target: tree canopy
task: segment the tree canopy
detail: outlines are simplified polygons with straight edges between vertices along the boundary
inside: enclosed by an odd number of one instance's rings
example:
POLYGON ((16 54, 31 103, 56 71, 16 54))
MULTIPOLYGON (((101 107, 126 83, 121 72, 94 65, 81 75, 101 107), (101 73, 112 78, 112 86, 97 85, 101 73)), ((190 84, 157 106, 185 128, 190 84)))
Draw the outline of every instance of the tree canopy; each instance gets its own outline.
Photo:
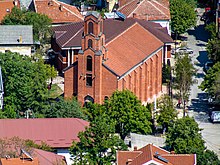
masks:
POLYGON ((204 79, 199 87, 201 89, 204 91, 208 92, 211 96, 216 96, 214 97, 218 100, 220 100, 219 95, 220 97, 220 62, 216 62, 218 63, 215 63, 213 67, 209 69, 207 73, 204 78, 204 79))
POLYGON ((172 31, 178 33, 176 34, 181 34, 185 32, 190 28, 194 26, 195 26, 196 22, 196 12, 194 11, 195 5, 195 3, 191 3, 192 0, 170 0, 170 7, 171 23, 171 27, 172 31))
POLYGON ((176 120, 173 125, 169 128, 166 139, 166 145, 168 146, 178 154, 197 154, 197 159, 198 165, 216 164, 217 165, 219 162, 217 155, 213 152, 209 150, 206 150, 205 143, 203 139, 202 140, 201 130, 198 125, 196 121, 192 118, 188 117, 187 117, 176 120))
POLYGON ((177 117, 177 113, 174 107, 172 99, 167 95, 162 96, 158 101, 157 100, 159 112, 156 117, 157 121, 158 124, 162 126, 166 126, 166 127, 170 126, 170 122, 171 124, 177 117))
POLYGON ((104 115, 96 116, 92 122, 90 122, 90 126, 83 132, 80 132, 78 136, 80 140, 81 141, 77 143, 75 142, 74 141, 70 149, 70 153, 72 154, 74 160, 74 164, 79 164, 81 165, 89 163, 90 164, 109 165, 116 161, 116 150, 125 150, 128 148, 127 147, 124 143, 119 137, 115 135, 115 123, 111 121, 111 120, 106 114, 102 114, 104 115))
POLYGON ((56 76, 56 72, 54 68, 49 65, 45 64, 43 60, 39 58, 35 59, 30 57, 21 55, 17 53, 8 52, 6 53, 0 53, 0 65, 2 68, 2 73, 4 84, 4 116, 12 118, 18 117, 23 114, 27 110, 33 110, 34 113, 38 112, 39 113, 47 106, 48 98, 47 80, 51 78, 56 76))
MULTIPOLYGON (((178 56, 175 64, 175 86, 178 91, 179 96, 184 104, 184 109, 185 109, 185 105, 184 100, 187 101, 188 101, 190 89, 191 85, 195 82, 193 82, 193 77, 195 70, 195 69, 188 54, 186 54, 182 56, 183 57, 178 56)), ((184 117, 185 115, 185 110, 184 111, 184 117)))
POLYGON ((140 133, 145 134, 152 133, 151 124, 152 126, 151 119, 151 110, 142 105, 140 100, 138 100, 136 96, 131 92, 128 90, 125 90, 121 91, 115 91, 109 99, 105 102, 104 107, 105 105, 107 115, 116 123, 116 132, 120 134, 121 138, 124 140, 127 135, 131 132, 136 133, 140 133))
POLYGON ((73 97, 72 99, 63 99, 61 96, 60 98, 54 101, 50 101, 50 106, 48 106, 48 110, 47 108, 44 113, 44 117, 49 118, 67 118, 71 117, 76 118, 86 119, 86 116, 84 114, 80 105, 76 99, 76 98, 73 97))
POLYGON ((31 11, 22 10, 16 7, 14 7, 11 12, 11 13, 6 15, 3 19, 1 23, 4 25, 33 25, 33 30, 34 40, 43 42, 48 40, 50 37, 51 32, 51 28, 52 20, 47 16, 43 14, 36 13, 31 11))

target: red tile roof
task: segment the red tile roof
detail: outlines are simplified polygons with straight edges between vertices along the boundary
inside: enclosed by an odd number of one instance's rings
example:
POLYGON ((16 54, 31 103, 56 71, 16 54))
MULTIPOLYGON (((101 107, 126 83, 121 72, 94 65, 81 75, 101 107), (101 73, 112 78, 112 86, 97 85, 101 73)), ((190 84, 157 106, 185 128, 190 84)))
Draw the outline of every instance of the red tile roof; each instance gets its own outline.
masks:
POLYGON ((140 165, 144 164, 148 162, 154 162, 159 163, 162 165, 196 165, 196 156, 193 154, 169 154, 171 153, 167 151, 151 144, 148 144, 148 145, 138 150, 134 151, 118 151, 117 154, 117 164, 120 165, 126 165, 126 163, 129 159, 131 161, 129 165, 140 165), (169 162, 165 162, 163 161, 155 155, 158 155, 167 160, 169 162))
POLYGON ((64 165, 66 164, 65 157, 60 155, 54 154, 56 153, 48 152, 43 150, 37 149, 33 149, 33 154, 32 154, 33 156, 38 158, 39 162, 40 165, 56 165, 54 164, 64 165))
POLYGON ((77 141, 79 140, 77 136, 80 131, 84 131, 86 126, 90 126, 88 122, 81 119, 75 118, 41 118, 37 119, 0 119, 0 138, 17 136, 22 139, 29 139, 34 141, 39 144, 42 141, 46 142, 49 145, 54 148, 67 148, 71 146, 72 142, 73 141, 77 141))
MULTIPOLYGON (((121 76, 133 67, 138 64, 143 60, 160 48, 166 43, 172 42, 172 38, 168 34, 159 24, 143 20, 129 18, 124 21, 117 20, 111 19, 104 20, 104 31, 106 42, 106 46, 108 50, 108 60, 104 62, 104 65, 113 71, 116 75, 121 76)), ((68 47, 81 47, 81 41, 83 30, 83 22, 80 22, 67 25, 59 26, 53 28, 55 35, 56 42, 61 48, 68 47)))
POLYGON ((145 59, 147 57, 163 46, 163 43, 157 38, 139 24, 137 22, 123 33, 117 37, 113 40, 109 42, 106 46, 108 50, 108 60, 104 62, 104 65, 111 69, 113 72, 120 76, 122 75, 145 59))
POLYGON ((74 22, 78 22, 83 20, 83 17, 79 11, 75 6, 72 6, 56 0, 34 0, 35 11, 38 13, 44 14, 51 18, 53 23, 63 23, 74 22))
MULTIPOLYGON (((12 9, 15 5, 14 6, 14 1, 12 0, 0 0, 0 23, 5 16, 6 15, 10 13, 12 9)), ((18 3, 18 8, 19 6, 19 1, 18 3)))
POLYGON ((169 5, 169 1, 167 0, 132 0, 119 8, 118 11, 119 11, 124 14, 128 17, 134 17, 134 13, 136 15, 135 18, 137 18, 147 20, 170 20, 170 14, 169 5))
MULTIPOLYGON (((104 20, 104 31, 106 44, 122 33, 137 22, 163 42, 165 43, 169 42, 173 42, 172 38, 169 35, 159 24, 153 22, 142 20, 130 18, 129 18, 124 21, 114 20, 116 19, 110 19, 104 20)), ((79 23, 74 23, 66 25, 52 27, 55 34, 57 44, 62 48, 67 47, 81 47, 81 41, 83 30, 83 26, 84 22, 77 22, 79 23)))

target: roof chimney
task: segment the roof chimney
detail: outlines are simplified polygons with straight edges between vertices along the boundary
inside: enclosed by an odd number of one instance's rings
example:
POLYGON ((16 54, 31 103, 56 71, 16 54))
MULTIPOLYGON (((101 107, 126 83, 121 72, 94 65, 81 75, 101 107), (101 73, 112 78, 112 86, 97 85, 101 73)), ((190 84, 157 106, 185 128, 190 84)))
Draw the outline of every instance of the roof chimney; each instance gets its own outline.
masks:
POLYGON ((135 13, 133 13, 133 18, 136 18, 137 16, 137 14, 135 13))
POLYGON ((175 151, 172 151, 169 153, 174 154, 175 154, 175 151))
POLYGON ((14 6, 18 6, 18 0, 14 0, 13 2, 14 6))
POLYGON ((134 146, 134 151, 137 151, 137 146, 134 146))
POLYGON ((132 163, 132 159, 128 159, 126 163, 126 165, 130 165, 132 163))
POLYGON ((60 4, 59 8, 61 12, 62 10, 63 12, 63 5, 60 4))
POLYGON ((51 0, 49 0, 48 5, 49 6, 53 6, 53 1, 51 0))

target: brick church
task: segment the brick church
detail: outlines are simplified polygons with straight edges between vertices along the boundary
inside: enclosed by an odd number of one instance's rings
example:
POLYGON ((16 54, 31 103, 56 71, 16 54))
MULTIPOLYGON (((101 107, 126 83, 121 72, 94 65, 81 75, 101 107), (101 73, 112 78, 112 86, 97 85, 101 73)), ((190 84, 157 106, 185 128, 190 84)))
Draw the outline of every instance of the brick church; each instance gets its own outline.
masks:
POLYGON ((161 95, 162 87, 162 67, 163 61, 170 57, 170 44, 172 40, 167 33, 156 24, 151 22, 129 18, 125 20, 111 19, 103 20, 99 13, 93 11, 88 13, 85 17, 84 22, 72 24, 54 28, 54 44, 52 47, 58 58, 58 68, 63 69, 64 73, 64 97, 68 97, 77 96, 79 102, 83 104, 88 101, 97 103, 101 103, 106 99, 111 96, 115 90, 119 90, 128 89, 134 93, 143 103, 150 101, 155 96, 161 95), (63 50, 68 50, 67 52, 62 54, 63 50), (82 45, 78 45, 80 41, 82 45))

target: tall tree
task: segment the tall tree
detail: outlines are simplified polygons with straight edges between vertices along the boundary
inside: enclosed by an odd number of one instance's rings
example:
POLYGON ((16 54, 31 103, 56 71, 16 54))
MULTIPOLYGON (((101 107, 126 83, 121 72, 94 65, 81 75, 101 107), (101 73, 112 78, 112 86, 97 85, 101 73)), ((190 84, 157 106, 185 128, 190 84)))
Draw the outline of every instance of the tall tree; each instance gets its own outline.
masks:
POLYGON ((215 62, 220 62, 220 41, 217 37, 215 38, 209 39, 208 43, 206 47, 206 49, 208 53, 209 58, 213 60, 215 62))
POLYGON ((116 159, 116 150, 125 150, 128 148, 127 147, 124 143, 119 137, 115 135, 115 129, 114 122, 111 122, 111 120, 106 114, 95 117, 94 120, 90 123, 90 127, 86 128, 85 132, 80 132, 78 136, 80 140, 78 143, 74 142, 70 148, 70 152, 72 155, 74 160, 74 164, 81 164, 79 165, 88 164, 97 164, 102 165, 106 164, 106 165, 110 164, 115 163, 116 159))
POLYGON ((19 112, 24 112, 29 109, 33 110, 35 112, 41 112, 47 104, 48 98, 47 80, 51 78, 56 76, 56 72, 54 68, 49 65, 45 64, 43 60, 38 58, 37 62, 32 58, 27 56, 23 56, 17 53, 8 52, 6 53, 0 53, 0 64, 2 68, 2 74, 4 82, 4 103, 5 107, 4 112, 10 112, 10 114, 5 115, 9 117, 12 115, 12 110, 16 111, 17 117, 22 113, 19 112))
POLYGON ((196 22, 196 14, 194 10, 195 7, 194 4, 189 3, 185 0, 170 0, 170 5, 171 23, 171 27, 172 31, 178 34, 182 34, 182 33, 186 32, 186 30, 194 26, 195 26, 196 22))
POLYGON ((220 100, 220 89, 219 91, 220 87, 220 62, 216 62, 218 63, 215 63, 213 67, 209 69, 206 75, 205 76, 203 81, 199 87, 201 89, 204 91, 208 92, 211 96, 215 96, 215 97, 219 102, 220 100))
POLYGON ((218 159, 214 159, 212 158, 217 158, 216 154, 215 154, 209 150, 206 150, 205 143, 203 139, 202 140, 201 130, 198 125, 196 121, 192 118, 188 117, 184 117, 186 118, 179 119, 174 122, 173 126, 169 128, 166 139, 166 142, 165 142, 167 146, 171 147, 171 150, 173 150, 178 154, 197 154, 197 159, 198 165, 215 164, 220 161, 218 159))
POLYGON ((1 23, 4 25, 33 25, 33 29, 34 39, 36 41, 42 41, 40 42, 48 41, 50 37, 51 32, 51 28, 52 20, 46 16, 46 15, 20 9, 16 7, 14 7, 11 12, 11 13, 6 15, 3 19, 1 23))
POLYGON ((49 107, 48 108, 44 113, 44 116, 47 118, 77 118, 86 119, 86 117, 83 113, 83 111, 80 105, 77 101, 76 98, 68 99, 64 99, 60 97, 59 100, 60 101, 55 101, 51 102, 49 107))
POLYGON ((178 56, 175 65, 175 85, 178 91, 179 97, 181 98, 184 105, 184 117, 185 115, 185 102, 188 101, 189 97, 190 88, 193 83, 193 77, 195 70, 195 69, 188 54, 186 54, 182 57, 178 56))
POLYGON ((159 112, 156 117, 157 121, 158 124, 165 127, 166 128, 168 128, 173 121, 177 118, 177 113, 174 107, 172 99, 167 95, 162 96, 159 100, 158 98, 158 106, 159 112))
POLYGON ((109 100, 108 99, 104 105, 105 106, 107 115, 116 123, 116 133, 119 133, 122 140, 123 139, 124 140, 127 135, 131 132, 138 133, 147 134, 152 132, 151 125, 152 125, 151 120, 151 110, 142 105, 141 103, 133 93, 128 90, 125 90, 121 91, 117 91, 113 93, 109 100))

